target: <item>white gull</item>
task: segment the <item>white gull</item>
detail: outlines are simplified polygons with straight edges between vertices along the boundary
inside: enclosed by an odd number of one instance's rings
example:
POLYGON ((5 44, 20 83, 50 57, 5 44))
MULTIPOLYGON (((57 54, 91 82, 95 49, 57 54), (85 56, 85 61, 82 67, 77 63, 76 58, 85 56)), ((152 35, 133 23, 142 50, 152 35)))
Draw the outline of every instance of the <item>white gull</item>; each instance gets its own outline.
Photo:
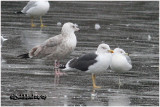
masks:
MULTIPOLYGON (((110 66, 113 72, 114 71, 118 73, 129 71, 132 67, 131 60, 129 56, 128 57, 128 53, 126 53, 123 49, 119 48, 115 48, 114 50, 114 54, 113 52, 111 63, 110 66)), ((121 85, 120 78, 120 76, 119 79, 119 85, 121 85)), ((119 74, 117 75, 119 76, 119 74)))
POLYGON ((112 60, 110 66, 113 71, 118 72, 122 72, 129 71, 132 67, 131 60, 129 56, 128 57, 128 53, 127 53, 122 49, 120 48, 116 48, 115 50, 114 48, 114 52, 112 56, 112 60))
POLYGON ((27 4, 20 12, 15 12, 18 14, 25 14, 30 17, 31 17, 31 27, 35 27, 35 24, 33 22, 33 18, 36 17, 40 17, 41 27, 44 27, 42 20, 42 16, 46 14, 48 11, 50 7, 50 5, 48 1, 49 0, 30 0, 27 4))

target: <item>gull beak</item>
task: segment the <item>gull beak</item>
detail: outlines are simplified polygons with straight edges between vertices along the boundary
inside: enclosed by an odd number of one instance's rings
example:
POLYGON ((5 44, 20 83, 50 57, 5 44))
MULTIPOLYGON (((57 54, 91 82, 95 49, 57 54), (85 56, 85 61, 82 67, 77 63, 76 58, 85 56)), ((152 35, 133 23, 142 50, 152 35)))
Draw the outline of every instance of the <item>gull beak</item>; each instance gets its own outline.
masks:
POLYGON ((109 50, 110 53, 114 53, 114 51, 113 50, 109 50))
POLYGON ((77 31, 81 30, 77 27, 76 30, 77 31))
POLYGON ((81 29, 79 29, 77 24, 73 24, 75 25, 75 31, 79 31, 81 29))
POLYGON ((124 53, 128 56, 129 56, 129 53, 124 53))

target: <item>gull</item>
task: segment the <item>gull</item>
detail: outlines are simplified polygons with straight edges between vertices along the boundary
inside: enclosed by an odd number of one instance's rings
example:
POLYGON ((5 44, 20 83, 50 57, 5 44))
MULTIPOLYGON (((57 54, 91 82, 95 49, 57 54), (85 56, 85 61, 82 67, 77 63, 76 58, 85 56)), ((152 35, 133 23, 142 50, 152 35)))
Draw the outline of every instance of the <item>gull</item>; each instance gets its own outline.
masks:
MULTIPOLYGON (((55 61, 54 66, 55 70, 56 69, 58 65, 59 67, 59 60, 63 59, 70 55, 76 47, 77 41, 77 40, 76 36, 74 32, 77 31, 79 31, 78 25, 76 24, 70 23, 72 22, 69 22, 65 23, 62 27, 61 34, 55 36, 48 39, 42 43, 32 48, 28 53, 20 55, 17 57, 24 58, 33 58, 46 59, 44 60, 50 59, 55 61)), ((56 73, 56 74, 60 73, 60 71, 54 73, 56 73)))
POLYGON ((40 21, 41 25, 40 27, 46 27, 43 25, 42 16, 45 15, 47 13, 50 7, 50 5, 48 1, 49 0, 35 0, 37 1, 30 0, 27 4, 20 12, 15 12, 18 14, 25 14, 30 17, 31 17, 31 27, 35 27, 35 23, 34 25, 33 20, 35 17, 40 17, 40 21))
MULTIPOLYGON (((132 67, 131 60, 129 56, 128 57, 128 53, 126 53, 123 49, 119 48, 115 48, 114 51, 114 53, 113 53, 111 62, 110 67, 112 70, 113 71, 117 72, 118 73, 129 71, 132 67)), ((120 81, 120 76, 119 79, 119 86, 121 84, 120 81)))
POLYGON ((111 57, 113 52, 114 51, 110 49, 109 45, 103 43, 99 45, 96 52, 92 53, 89 53, 79 57, 75 58, 72 59, 67 62, 66 65, 61 65, 60 68, 65 71, 72 71, 77 70, 83 72, 90 73, 92 74, 92 78, 93 88, 101 88, 100 86, 96 86, 96 74, 105 72, 109 66, 111 61, 111 57))

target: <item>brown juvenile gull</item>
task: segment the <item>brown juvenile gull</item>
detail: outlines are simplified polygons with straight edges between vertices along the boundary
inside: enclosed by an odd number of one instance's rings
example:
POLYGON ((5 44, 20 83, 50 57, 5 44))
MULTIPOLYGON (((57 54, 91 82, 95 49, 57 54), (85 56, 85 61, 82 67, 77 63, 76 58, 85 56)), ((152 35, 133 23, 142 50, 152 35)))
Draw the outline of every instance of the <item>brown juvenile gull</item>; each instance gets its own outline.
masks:
MULTIPOLYGON (((20 55, 17 57, 24 58, 32 58, 47 59, 45 60, 50 59, 55 61, 55 63, 54 68, 58 68, 59 64, 59 60, 66 58, 67 56, 71 54, 76 47, 77 41, 77 40, 76 36, 74 32, 77 31, 79 31, 78 25, 76 24, 74 24, 70 22, 66 23, 62 26, 61 34, 58 35, 50 38, 43 42, 43 43, 32 48, 28 53, 20 55)), ((60 71, 56 72, 54 73, 56 74, 60 74, 60 71)))

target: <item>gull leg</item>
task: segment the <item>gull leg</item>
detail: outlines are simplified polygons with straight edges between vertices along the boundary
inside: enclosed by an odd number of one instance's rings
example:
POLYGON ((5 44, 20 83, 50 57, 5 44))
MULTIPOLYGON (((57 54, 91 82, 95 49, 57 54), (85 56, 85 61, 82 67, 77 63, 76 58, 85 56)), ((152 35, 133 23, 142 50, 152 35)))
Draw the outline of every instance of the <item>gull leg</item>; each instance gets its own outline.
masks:
POLYGON ((58 72, 57 61, 58 60, 55 60, 54 67, 55 75, 58 76, 59 76, 58 72))
POLYGON ((118 74, 119 80, 119 84, 118 82, 119 88, 120 90, 120 87, 122 84, 120 80, 120 76, 118 74))
POLYGON ((31 27, 35 27, 37 26, 33 23, 33 19, 35 18, 31 17, 31 27))
MULTIPOLYGON (((56 83, 59 84, 59 79, 60 75, 59 74, 55 76, 57 76, 57 78, 56 83)), ((58 74, 58 69, 56 69, 57 71, 58 74)))
MULTIPOLYGON (((55 86, 59 84, 59 75, 55 74, 54 81, 54 86, 55 86)), ((57 69, 55 69, 55 72, 57 72, 57 69)))
POLYGON ((42 17, 41 15, 40 20, 41 26, 39 27, 43 27, 42 28, 47 26, 43 25, 43 22, 42 17))
POLYGON ((65 75, 67 73, 60 72, 59 65, 60 67, 60 63, 59 60, 57 65, 58 67, 58 73, 61 77, 61 75, 65 75))
POLYGON ((95 74, 92 74, 92 78, 93 88, 102 88, 100 86, 96 86, 96 80, 95 82, 96 76, 95 74))
POLYGON ((55 60, 54 63, 54 69, 56 69, 57 65, 57 60, 55 60))

